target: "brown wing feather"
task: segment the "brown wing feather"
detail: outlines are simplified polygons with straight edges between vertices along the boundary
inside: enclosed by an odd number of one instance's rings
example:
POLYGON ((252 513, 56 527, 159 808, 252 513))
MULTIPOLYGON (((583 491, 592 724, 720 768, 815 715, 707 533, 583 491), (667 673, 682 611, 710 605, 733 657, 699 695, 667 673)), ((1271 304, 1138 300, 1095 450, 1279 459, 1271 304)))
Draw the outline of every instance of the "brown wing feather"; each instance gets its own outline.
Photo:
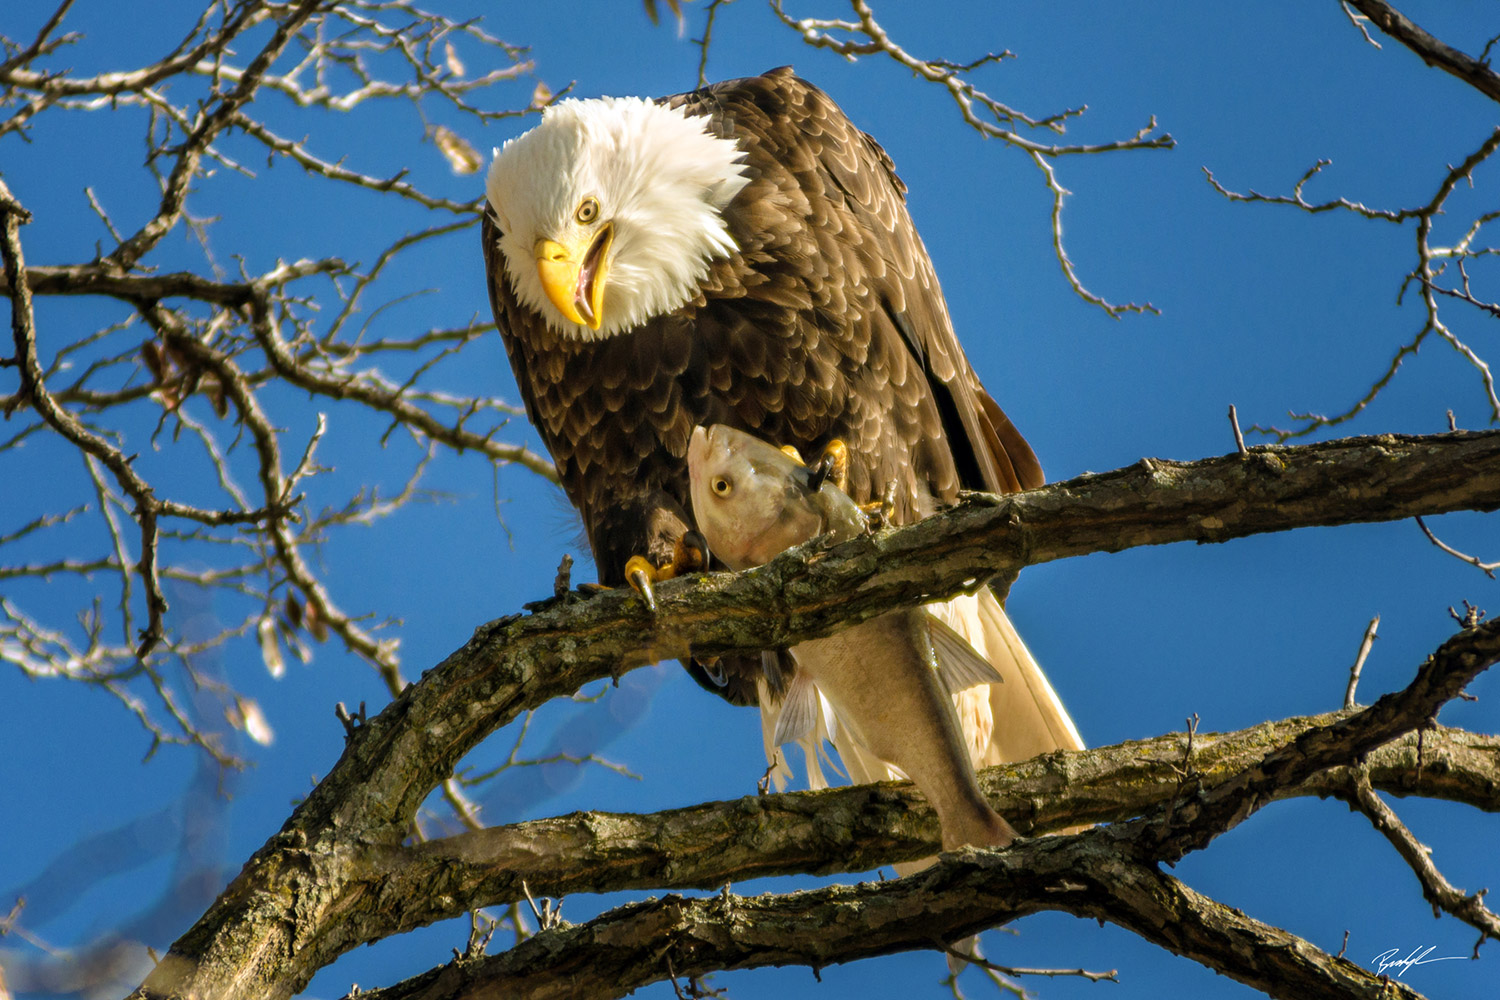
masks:
MULTIPOLYGON (((824 93, 782 68, 759 77, 725 83, 668 100, 714 116, 722 132, 740 139, 755 180, 726 211, 744 260, 762 281, 745 294, 793 310, 787 320, 813 334, 805 348, 831 363, 812 369, 813 379, 855 398, 846 405, 813 399, 805 392, 790 392, 782 405, 806 408, 829 424, 839 423, 856 459, 851 489, 863 500, 909 469, 917 487, 950 501, 959 487, 1011 491, 1041 484, 1040 468, 1030 447, 982 386, 959 346, 931 261, 905 208, 905 188, 882 146, 852 124, 824 93)), ((825 435, 812 434, 812 441, 791 436, 789 442, 814 449, 827 441, 825 435)))
MULTIPOLYGON (((618 584, 628 556, 642 552, 664 559, 677 535, 691 524, 685 457, 689 433, 697 423, 724 422, 811 454, 836 437, 851 449, 850 491, 858 500, 872 499, 893 479, 902 484, 898 514, 905 521, 926 512, 932 498, 950 501, 961 487, 1008 490, 1040 484, 1040 470, 1031 449, 981 386, 957 341, 930 261, 905 209, 904 188, 882 147, 852 124, 826 95, 785 68, 665 100, 712 119, 712 127, 740 143, 750 181, 724 212, 739 252, 713 262, 698 299, 629 333, 591 342, 561 340, 515 299, 507 285, 493 222, 486 217, 483 234, 491 301, 526 407, 554 458, 564 488, 582 516, 603 583, 618 584)), ((756 698, 748 675, 730 686, 735 700, 756 698)))

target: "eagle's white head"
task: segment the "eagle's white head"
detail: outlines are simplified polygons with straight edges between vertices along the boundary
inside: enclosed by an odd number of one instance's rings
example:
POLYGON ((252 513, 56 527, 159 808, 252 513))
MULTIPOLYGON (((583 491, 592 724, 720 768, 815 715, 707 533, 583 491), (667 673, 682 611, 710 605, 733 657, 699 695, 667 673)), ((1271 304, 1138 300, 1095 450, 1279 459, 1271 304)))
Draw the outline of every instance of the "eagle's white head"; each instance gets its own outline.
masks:
POLYGON ((628 331, 656 316, 678 309, 696 297, 711 260, 728 254, 735 248, 721 211, 747 183, 736 142, 709 134, 704 120, 638 97, 566 100, 545 110, 540 124, 497 150, 486 181, 487 198, 502 233, 499 243, 506 274, 519 301, 542 316, 550 328, 568 337, 601 338, 628 331))

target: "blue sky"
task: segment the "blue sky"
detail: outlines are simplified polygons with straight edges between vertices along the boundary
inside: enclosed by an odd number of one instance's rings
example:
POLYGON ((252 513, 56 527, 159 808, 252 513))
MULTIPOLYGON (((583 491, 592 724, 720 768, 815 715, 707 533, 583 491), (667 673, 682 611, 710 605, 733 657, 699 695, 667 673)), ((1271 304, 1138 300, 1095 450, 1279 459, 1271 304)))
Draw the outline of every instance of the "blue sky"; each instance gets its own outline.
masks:
MULTIPOLYGON (((1286 410, 1340 411, 1357 398, 1423 322, 1419 308, 1395 296, 1414 259, 1412 227, 1225 201, 1203 179, 1205 166, 1231 189, 1284 193, 1319 158, 1333 161, 1307 194, 1401 208, 1428 201, 1444 174, 1495 127, 1496 105, 1387 40, 1368 46, 1333 1, 1239 6, 1170 3, 881 4, 875 11, 893 38, 914 54, 963 60, 1004 48, 1018 56, 975 77, 994 96, 1036 115, 1088 103, 1068 138, 1098 143, 1130 135, 1154 116, 1178 147, 1061 160, 1067 247, 1084 283, 1111 301, 1151 301, 1162 314, 1113 320, 1070 293, 1050 248, 1048 192, 1028 159, 963 127, 945 94, 879 57, 853 63, 808 48, 752 0, 722 12, 708 74, 718 80, 789 63, 826 90, 893 155, 973 366, 1036 449, 1051 480, 1124 466, 1146 456, 1191 460, 1234 448, 1224 411, 1234 402, 1244 425, 1284 423, 1286 410)), ((1210 546, 1157 547, 1032 567, 1014 588, 1008 609, 1092 746, 1176 731, 1195 712, 1208 732, 1337 708, 1365 623, 1381 614, 1380 639, 1363 674, 1363 701, 1405 684, 1422 658, 1454 629, 1449 606, 1498 604, 1495 583, 1434 549, 1412 523, 1301 531, 1210 546)), ((26 891, 25 927, 60 947, 115 932, 165 947, 205 906, 204 897, 162 897, 175 866, 189 862, 235 871, 342 749, 333 702, 384 704, 374 673, 329 647, 273 682, 250 644, 228 648, 216 669, 262 704, 279 737, 272 747, 241 746, 254 768, 228 780, 224 801, 192 752, 171 749, 142 764, 147 740, 117 703, 67 684, 30 682, 0 668, 0 813, 9 817, 0 851, 0 910, 26 891), (112 855, 91 871, 86 838, 135 821, 141 833, 110 838, 112 855)), ((428 481, 452 497, 332 539, 321 563, 344 607, 400 617, 403 665, 412 677, 467 639, 473 627, 548 593, 559 555, 578 551, 575 525, 558 493, 520 470, 502 470, 497 487, 480 459, 443 456, 428 481)), ((1348 929, 1350 958, 1367 966, 1384 950, 1435 946, 1432 957, 1469 954, 1475 933, 1452 919, 1434 921, 1414 878, 1364 819, 1335 802, 1297 801, 1270 806, 1175 869, 1189 885, 1335 952, 1348 929)), ((549 706, 532 725, 527 751, 596 752, 640 775, 637 781, 601 767, 520 770, 485 800, 490 823, 590 808, 647 811, 751 793, 764 764, 755 714, 718 703, 672 666, 637 671, 595 704, 549 706)), ((631 4, 433 4, 531 48, 538 77, 580 95, 677 93, 694 85, 698 50, 631 4)), ((6 183, 39 219, 24 234, 31 264, 82 259, 102 236, 79 192, 89 184, 121 211, 145 190, 138 127, 81 115, 40 126, 32 144, 0 147, 6 183)), ((262 270, 276 260, 335 253, 366 261, 382 237, 419 224, 370 196, 329 194, 284 168, 206 184, 198 212, 218 215, 214 251, 262 270)), ((1042 997, 1251 997, 1251 991, 1111 927, 1046 914, 986 937, 990 957, 1014 965, 1119 969, 1120 985, 1032 980, 1042 997)), ((1489 413, 1473 368, 1433 341, 1346 431, 1416 433, 1487 426, 1489 413)), ((457 199, 477 196, 481 180, 449 176, 413 114, 306 119, 324 155, 373 171, 409 165, 423 184, 457 199)), ((402 282, 433 293, 382 312, 374 327, 394 336, 488 312, 476 239, 470 231, 405 258, 402 282)), ((824 970, 763 970, 715 977, 736 996, 940 996, 941 959, 922 953, 824 970)), ((1498 883, 1495 821, 1462 807, 1404 799, 1395 805, 1453 883, 1468 890, 1498 883)), ((444 961, 467 929, 446 924, 351 953, 312 982, 313 997, 389 983, 444 961)), ((78 461, 44 442, 0 462, 0 533, 35 517, 35 498, 78 488, 78 461)), ((61 65, 120 69, 159 49, 162 32, 97 2, 78 6, 68 24, 90 36, 61 65)), ((413 449, 373 444, 382 427, 347 415, 322 446, 346 482, 400 484, 413 449)), ((1500 27, 1486 3, 1410 3, 1405 12, 1452 44, 1475 53, 1500 27)), ((439 370, 435 385, 519 400, 496 336, 439 370)), ((1404 980, 1431 996, 1483 996, 1500 976, 1492 948, 1479 960, 1413 968, 1404 980)), ((1484 676, 1441 719, 1482 733, 1500 730, 1500 683, 1484 676)), ((64 623, 89 588, 66 582, 0 591, 32 612, 64 623)), ((1500 559, 1494 516, 1452 515, 1431 522, 1449 543, 1500 559)), ((1435 239, 1453 239, 1472 213, 1495 207, 1492 164, 1456 195, 1435 239)), ((98 316, 89 303, 40 303, 44 350, 98 316)), ((525 126, 512 120, 486 128, 431 110, 486 153, 525 126)), ((1450 309, 1453 330, 1483 354, 1493 343, 1478 317, 1450 309)), ((317 405, 286 398, 277 415, 305 436, 317 405)), ((515 736, 501 732, 473 755, 475 768, 502 760, 515 736)), ((576 923, 620 900, 575 896, 563 910, 576 923)), ((7 10, 0 32, 27 37, 42 14, 7 10)), ((194 470, 146 452, 165 483, 183 484, 194 470)), ((833 0, 799 0, 794 16, 848 16, 833 0)), ((481 98, 496 107, 525 102, 530 80, 481 98)), ((193 8, 176 3, 151 7, 153 25, 193 8)), ((180 239, 155 262, 195 260, 180 239)), ((813 883, 801 880, 736 886, 745 893, 813 883)), ((539 448, 534 432, 516 420, 510 432, 539 448)))

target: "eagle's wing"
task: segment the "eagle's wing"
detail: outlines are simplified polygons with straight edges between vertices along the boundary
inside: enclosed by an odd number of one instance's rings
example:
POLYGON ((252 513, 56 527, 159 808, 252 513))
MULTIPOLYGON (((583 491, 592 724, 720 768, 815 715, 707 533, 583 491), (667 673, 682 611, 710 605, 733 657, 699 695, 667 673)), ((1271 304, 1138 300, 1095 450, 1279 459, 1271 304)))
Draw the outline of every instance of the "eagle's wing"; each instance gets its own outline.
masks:
MULTIPOLYGON (((753 281, 731 268, 723 278, 725 300, 786 308, 809 356, 828 358, 831 363, 785 374, 842 388, 852 398, 872 401, 859 413, 844 414, 846 442, 856 458, 850 492, 863 501, 914 466, 916 488, 950 501, 960 487, 1006 492, 1041 485, 1043 478, 1036 457, 1019 432, 983 388, 958 343, 931 261, 906 208, 904 187, 883 147, 853 124, 824 92, 782 68, 757 77, 723 83, 672 99, 691 113, 708 114, 719 133, 736 138, 745 152, 752 180, 725 212, 753 281)), ((775 441, 774 427, 746 428, 775 441)), ((827 441, 786 440, 814 448, 827 441)))

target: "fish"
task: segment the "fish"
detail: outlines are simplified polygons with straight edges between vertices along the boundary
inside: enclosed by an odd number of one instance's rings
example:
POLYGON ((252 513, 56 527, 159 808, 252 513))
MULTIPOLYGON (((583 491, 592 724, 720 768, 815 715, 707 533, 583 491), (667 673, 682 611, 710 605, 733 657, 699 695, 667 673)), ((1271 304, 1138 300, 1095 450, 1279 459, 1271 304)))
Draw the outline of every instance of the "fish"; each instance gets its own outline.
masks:
MULTIPOLYGON (((946 603, 887 613, 829 636, 800 643, 788 651, 795 673, 781 698, 769 744, 830 738, 853 778, 866 780, 908 776, 937 813, 944 851, 964 846, 1005 847, 1017 837, 1015 830, 988 803, 978 785, 974 760, 989 755, 992 735, 989 689, 1005 686, 1005 678, 952 623, 946 603), (981 734, 966 733, 955 710, 954 695, 969 695, 981 734)), ((867 530, 865 512, 827 477, 767 442, 726 425, 694 428, 687 453, 694 518, 712 556, 733 570, 760 565, 786 549, 823 534, 842 542, 867 530)), ((762 713, 774 699, 763 685, 762 713)))

